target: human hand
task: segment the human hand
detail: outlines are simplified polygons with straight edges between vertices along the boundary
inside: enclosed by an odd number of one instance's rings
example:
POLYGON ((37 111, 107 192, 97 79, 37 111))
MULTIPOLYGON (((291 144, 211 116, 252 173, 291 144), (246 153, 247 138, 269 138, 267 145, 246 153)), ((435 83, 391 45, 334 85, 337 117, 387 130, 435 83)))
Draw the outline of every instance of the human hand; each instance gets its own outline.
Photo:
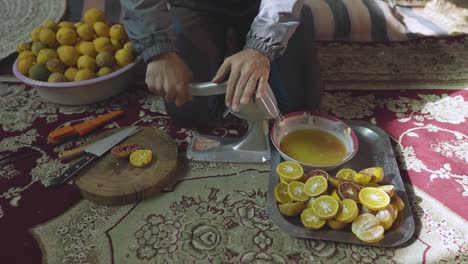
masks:
POLYGON ((270 60, 264 55, 258 51, 253 49, 245 49, 225 59, 213 80, 213 82, 219 83, 224 80, 227 75, 229 75, 225 99, 226 106, 231 108, 235 111, 239 111, 241 105, 246 105, 250 100, 254 92, 256 92, 258 98, 265 93, 270 70, 270 60))
POLYGON ((179 107, 183 105, 189 100, 191 100, 191 96, 188 92, 188 85, 192 78, 192 72, 188 67, 175 52, 168 52, 159 55, 152 59, 147 65, 146 78, 146 83, 150 91, 159 95, 165 98, 165 101, 170 103, 175 101, 175 104, 179 107))

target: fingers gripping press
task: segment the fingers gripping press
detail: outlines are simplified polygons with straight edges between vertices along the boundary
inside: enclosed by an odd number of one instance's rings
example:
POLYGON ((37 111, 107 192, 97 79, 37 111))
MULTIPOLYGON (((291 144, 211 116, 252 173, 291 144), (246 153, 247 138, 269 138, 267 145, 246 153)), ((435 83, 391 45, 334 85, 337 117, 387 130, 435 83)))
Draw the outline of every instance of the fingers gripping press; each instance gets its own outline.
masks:
POLYGON ((250 49, 246 49, 227 58, 221 66, 212 82, 220 82, 225 79, 229 74, 225 99, 227 107, 232 107, 233 111, 238 111, 244 105, 248 103, 255 92, 260 88, 261 93, 266 87, 266 83, 268 79, 270 68, 270 62, 268 58, 257 50, 250 49))

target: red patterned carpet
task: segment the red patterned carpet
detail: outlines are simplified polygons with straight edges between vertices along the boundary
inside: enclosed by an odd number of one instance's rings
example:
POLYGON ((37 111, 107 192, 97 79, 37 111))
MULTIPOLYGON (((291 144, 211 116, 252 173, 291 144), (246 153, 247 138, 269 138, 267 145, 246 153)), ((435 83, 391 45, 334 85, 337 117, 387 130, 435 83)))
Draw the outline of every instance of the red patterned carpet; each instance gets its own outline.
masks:
MULTIPOLYGON (((400 167, 408 188, 415 189, 410 197, 418 226, 415 238, 427 247, 418 253, 419 262, 435 263, 441 261, 452 263, 464 263, 468 262, 466 233, 466 221, 468 217, 468 91, 414 90, 410 91, 335 91, 325 93, 323 110, 339 118, 369 121, 384 129, 393 140, 394 150, 398 155, 400 167), (455 219, 465 225, 459 226, 449 219, 455 219), (446 214, 442 220, 440 213, 446 214)), ((127 115, 104 129, 119 126, 137 125, 158 127, 175 139, 182 150, 195 131, 177 128, 164 112, 162 103, 143 89, 136 89, 99 104, 82 107, 67 107, 44 103, 33 90, 18 83, 0 83, 0 158, 16 152, 15 159, 0 168, 0 243, 2 247, 0 258, 5 263, 39 263, 46 253, 41 251, 38 243, 29 230, 62 215, 80 201, 80 194, 72 184, 58 189, 48 189, 44 187, 52 178, 68 167, 57 159, 57 152, 73 145, 68 144, 54 148, 46 144, 46 135, 56 128, 70 122, 75 122, 116 109, 125 109, 127 115)), ((240 122, 229 122, 200 132, 228 136, 240 136, 246 129, 240 122)), ((393 253, 385 257, 385 262, 401 263, 405 258, 393 253)), ((66 263, 87 263, 85 254, 82 259, 71 260, 66 263)), ((285 248, 279 255, 286 259, 289 249, 285 248)), ((53 263, 53 253, 47 253, 49 262, 53 263)), ((349 261, 356 260, 354 253, 349 255, 349 261)), ((113 257, 112 262, 123 262, 113 257)), ((51 245, 41 245, 46 250, 51 245)), ((403 254, 411 254, 403 249, 403 254)), ((378 261, 378 257, 370 260, 378 261)))

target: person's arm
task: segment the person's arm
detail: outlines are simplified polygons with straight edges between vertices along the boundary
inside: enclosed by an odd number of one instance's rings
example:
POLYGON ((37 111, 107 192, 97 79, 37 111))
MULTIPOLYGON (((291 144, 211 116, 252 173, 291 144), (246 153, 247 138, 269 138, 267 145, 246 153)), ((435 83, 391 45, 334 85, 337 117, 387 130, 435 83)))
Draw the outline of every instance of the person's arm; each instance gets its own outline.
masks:
POLYGON ((174 39, 174 35, 171 24, 171 17, 167 5, 166 0, 121 0, 121 5, 124 12, 123 22, 127 33, 131 41, 136 52, 141 55, 145 62, 149 62, 154 57, 163 53, 175 51, 174 39))
POLYGON ((238 111, 241 107, 249 102, 255 92, 258 98, 265 93, 270 70, 270 63, 286 51, 288 41, 299 25, 301 12, 303 4, 303 0, 262 0, 260 7, 259 13, 254 20, 247 36, 245 48, 242 51, 226 59, 219 69, 216 75, 213 79, 213 82, 221 82, 229 74, 225 99, 227 107, 232 107, 233 111, 238 111))
POLYGON ((300 22, 300 17, 303 4, 303 0, 262 0, 259 13, 254 20, 252 24, 251 29, 248 33, 245 48, 249 48, 257 50, 266 56, 272 61, 284 53, 287 47, 287 43, 298 26, 300 22))
POLYGON ((192 80, 192 73, 175 51, 175 37, 171 23, 171 16, 167 6, 166 0, 121 0, 121 4, 124 11, 124 25, 128 35, 137 53, 139 53, 147 64, 146 79, 145 81, 150 91, 164 97, 165 101, 170 103, 174 101, 176 105, 181 106, 192 97, 187 92, 188 83, 192 80))

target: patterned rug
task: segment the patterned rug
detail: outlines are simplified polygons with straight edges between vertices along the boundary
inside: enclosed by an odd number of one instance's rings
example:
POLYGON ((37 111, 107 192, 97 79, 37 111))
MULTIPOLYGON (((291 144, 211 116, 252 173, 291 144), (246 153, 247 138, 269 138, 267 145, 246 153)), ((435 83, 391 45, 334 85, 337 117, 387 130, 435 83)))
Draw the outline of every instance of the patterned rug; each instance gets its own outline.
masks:
POLYGON ((16 50, 16 45, 20 42, 30 42, 30 31, 47 20, 51 20, 57 22, 64 14, 66 10, 66 0, 43 0, 39 1, 29 0, 2 0, 0 12, 0 37, 0 60, 15 52, 16 50))
MULTIPOLYGON (((417 225, 415 234, 408 244, 400 248, 385 248, 319 241, 296 239, 279 230, 268 218, 264 207, 269 165, 246 165, 188 162, 183 159, 184 147, 196 131, 176 128, 164 111, 162 102, 142 89, 136 88, 102 103, 88 106, 58 106, 43 102, 33 90, 18 83, 0 83, 0 157, 28 146, 33 154, 0 168, 0 243, 2 247, 0 258, 8 263, 54 263, 315 263, 468 263, 467 210, 468 178, 466 174, 468 137, 468 90, 453 91, 437 89, 414 91, 333 91, 325 93, 323 110, 342 119, 353 119, 369 121, 384 129, 392 138, 411 203, 417 225), (178 183, 174 190, 137 204, 117 207, 98 206, 80 198, 79 192, 72 184, 58 189, 45 189, 46 184, 69 166, 57 160, 57 153, 73 144, 53 148, 47 145, 45 137, 49 131, 65 124, 81 121, 92 116, 120 108, 126 109, 127 116, 106 127, 137 125, 157 127, 172 136, 178 143, 181 153, 178 183)), ((245 133, 245 126, 234 119, 199 132, 216 135, 237 137, 245 133)))

